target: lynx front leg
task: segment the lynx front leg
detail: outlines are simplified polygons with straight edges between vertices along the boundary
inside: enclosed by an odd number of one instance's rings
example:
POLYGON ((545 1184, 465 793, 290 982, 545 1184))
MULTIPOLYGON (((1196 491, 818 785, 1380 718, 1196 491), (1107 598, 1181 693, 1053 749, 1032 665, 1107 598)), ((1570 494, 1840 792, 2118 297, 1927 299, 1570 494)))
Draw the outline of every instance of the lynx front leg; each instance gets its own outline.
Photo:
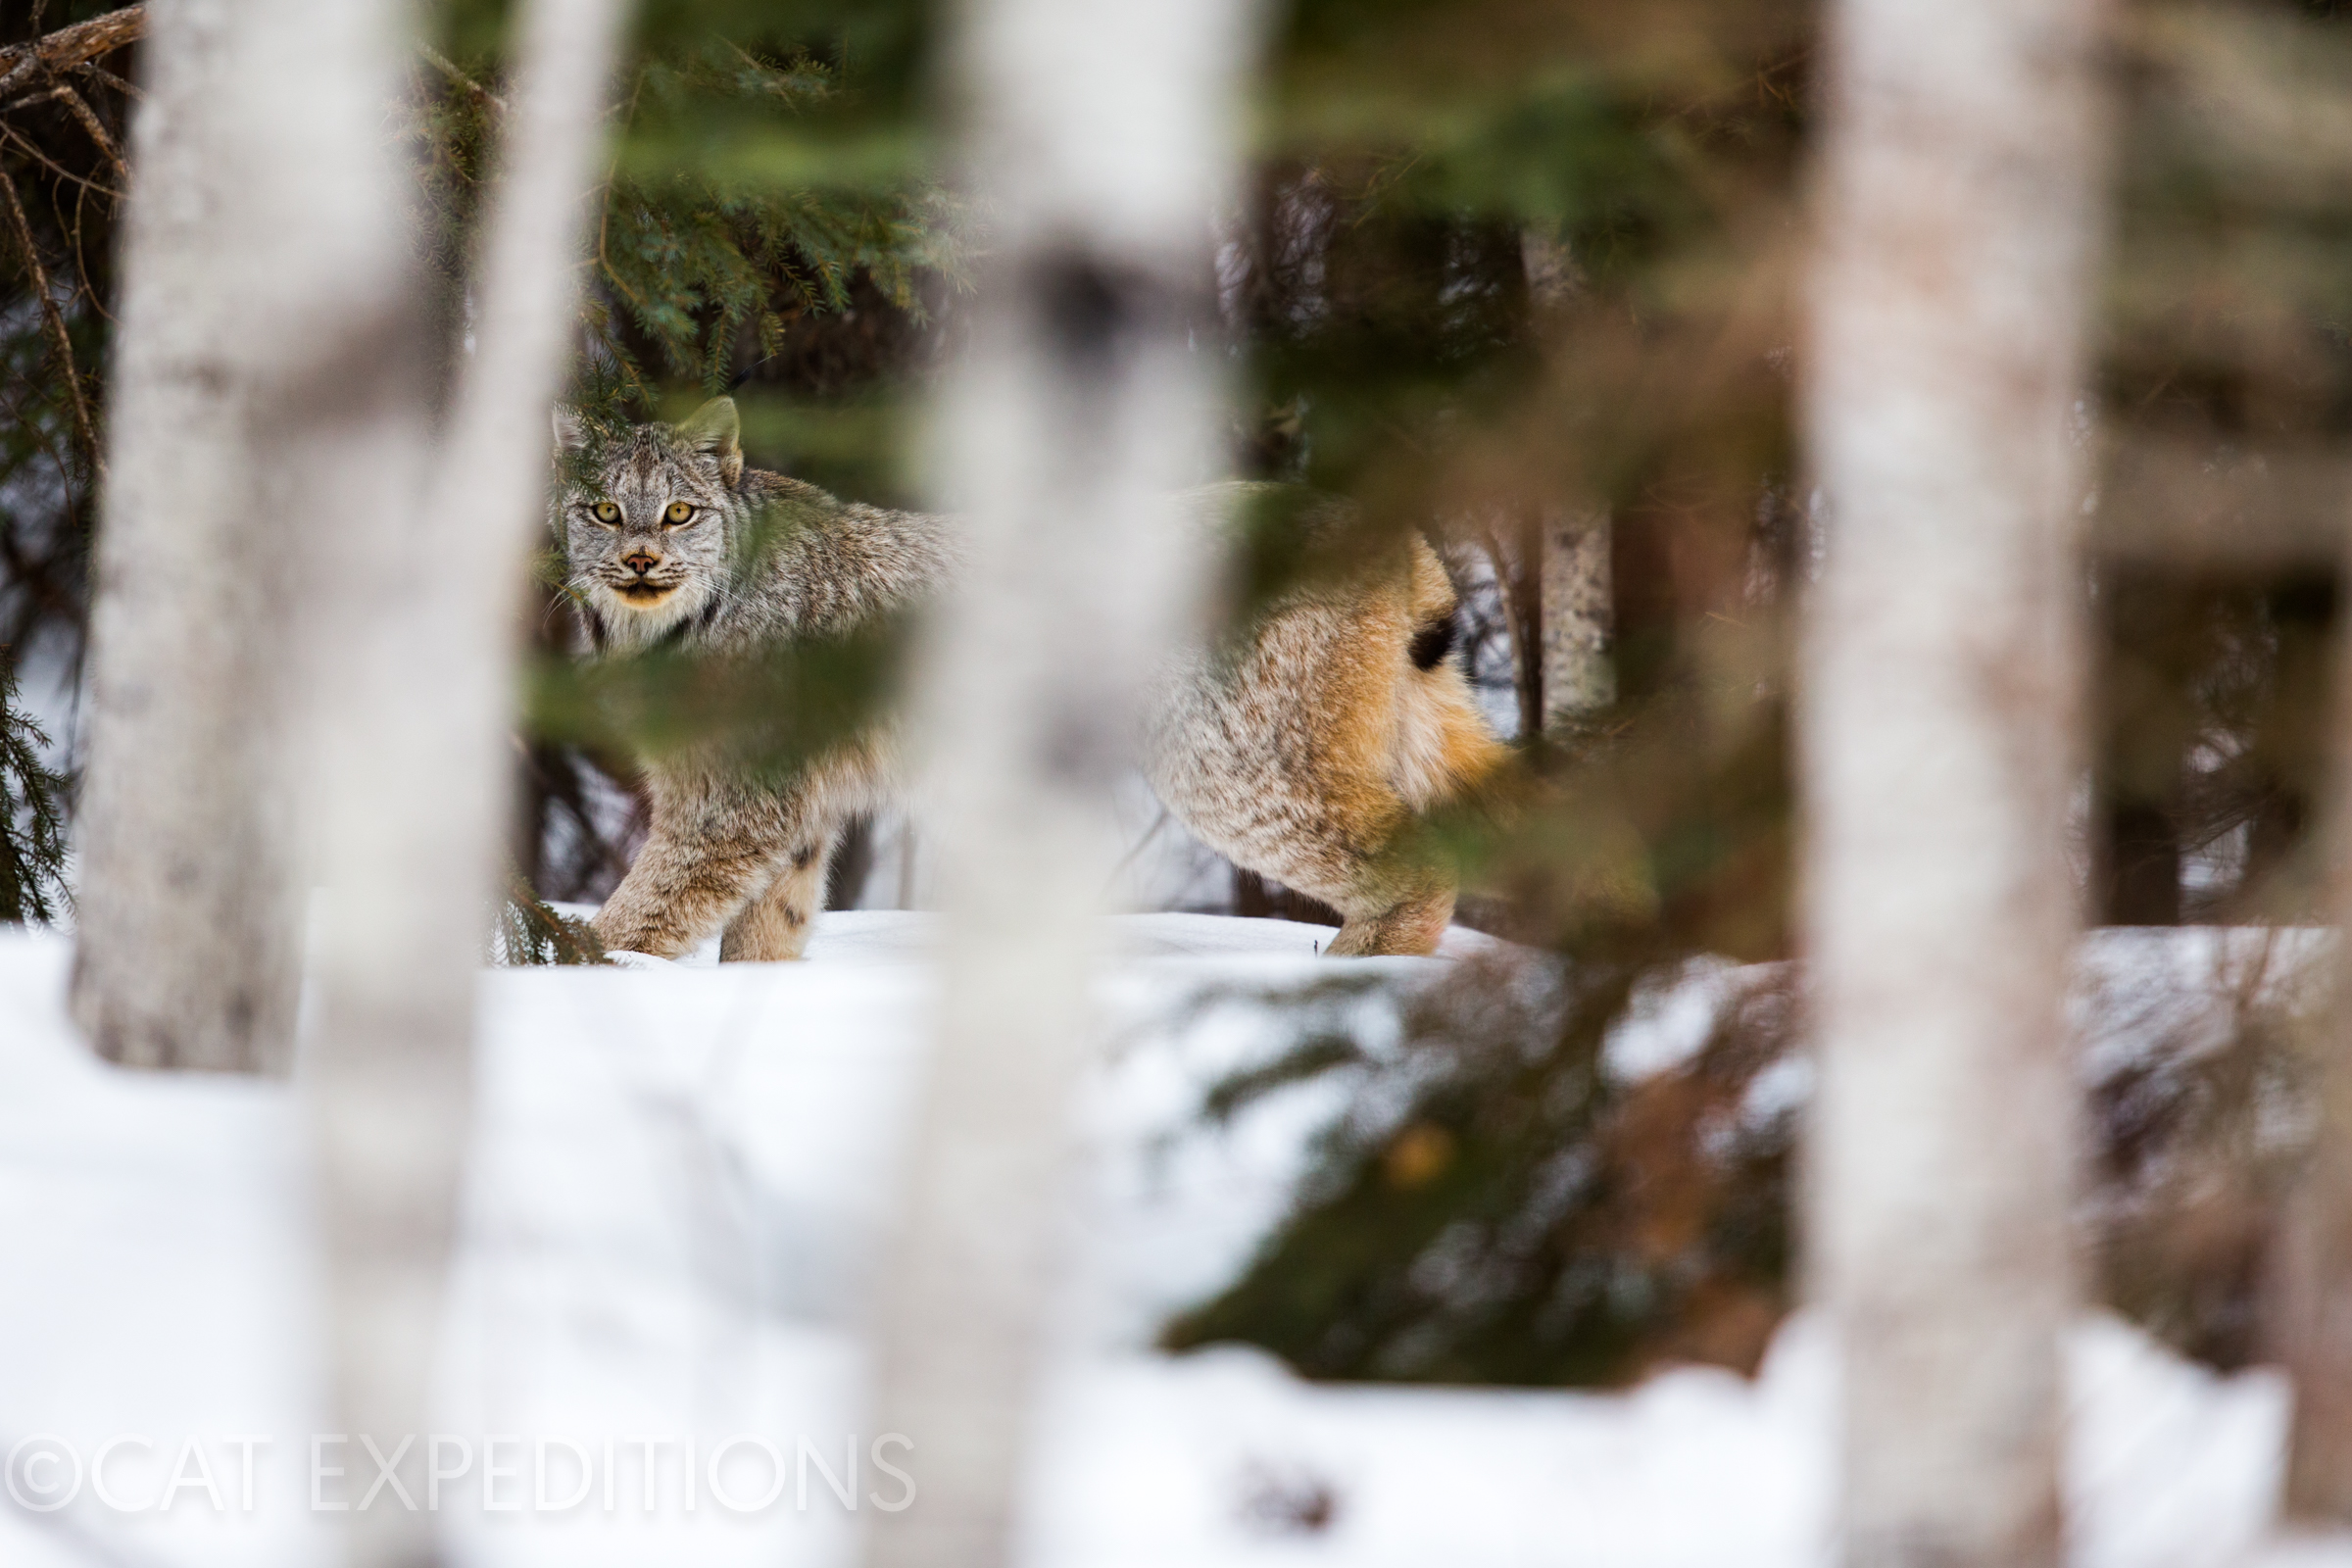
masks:
POLYGON ((720 950, 721 961, 774 961, 800 958, 824 902, 829 864, 840 834, 829 827, 791 849, 769 883, 726 927, 720 950))
POLYGON ((658 825, 624 879, 599 912, 593 924, 608 951, 628 951, 674 958, 692 951, 728 920, 764 882, 773 863, 774 842, 762 836, 703 834, 684 836, 658 825))

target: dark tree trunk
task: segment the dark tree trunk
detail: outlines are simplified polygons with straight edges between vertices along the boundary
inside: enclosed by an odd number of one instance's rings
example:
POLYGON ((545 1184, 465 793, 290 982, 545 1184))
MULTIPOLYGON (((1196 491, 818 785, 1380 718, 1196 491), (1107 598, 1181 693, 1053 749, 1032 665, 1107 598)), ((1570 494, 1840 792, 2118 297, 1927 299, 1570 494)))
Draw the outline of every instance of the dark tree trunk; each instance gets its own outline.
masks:
POLYGON ((828 869, 825 908, 831 910, 856 908, 858 899, 870 875, 875 859, 874 825, 871 816, 859 815, 854 819, 845 831, 828 869))
POLYGON ((2096 923, 2114 925, 2173 925, 2180 919, 2187 755, 2201 721, 2191 697, 2203 637, 2205 599, 2195 584, 2153 570, 2118 565, 2109 567, 2101 585, 2094 704, 2095 741, 2091 910, 2096 923))
POLYGON ((1259 874, 1237 866, 1234 873, 1234 912, 1243 917, 1273 918, 1336 927, 1343 923, 1343 917, 1336 909, 1310 896, 1267 880, 1259 874))
POLYGON ((2097 920, 2106 925, 2173 925, 2180 922, 2182 855, 2180 835, 2170 803, 2151 803, 2116 793, 2111 785, 2100 792, 2097 920))

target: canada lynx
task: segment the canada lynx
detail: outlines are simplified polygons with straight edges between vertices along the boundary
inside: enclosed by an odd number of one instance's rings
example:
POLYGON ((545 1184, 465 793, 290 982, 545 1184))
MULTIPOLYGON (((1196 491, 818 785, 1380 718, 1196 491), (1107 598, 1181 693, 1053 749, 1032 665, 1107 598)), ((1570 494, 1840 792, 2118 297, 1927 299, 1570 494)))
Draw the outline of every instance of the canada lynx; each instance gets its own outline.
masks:
MULTIPOLYGON (((1450 876, 1399 848, 1412 817, 1477 784, 1507 755, 1480 718, 1448 651, 1455 596, 1433 550, 1417 537, 1376 566, 1287 594, 1256 624, 1251 643, 1176 684, 1153 716, 1145 771, 1164 802, 1202 840, 1240 864, 1326 901, 1346 917, 1332 955, 1428 954, 1441 938, 1455 902, 1450 876)), ((744 466, 733 403, 720 398, 680 425, 639 424, 590 452, 585 429, 559 412, 558 442, 574 456, 556 504, 570 575, 599 650, 624 651, 665 644, 735 655, 802 636, 839 635, 952 588, 958 557, 951 519, 842 502, 810 484, 744 466), (767 544, 757 556, 745 548, 757 522, 767 544)), ((884 803, 896 787, 898 746, 884 723, 777 785, 709 760, 659 760, 650 763, 651 838, 595 921, 606 947, 675 957, 723 928, 721 958, 797 958, 821 905, 829 857, 848 818, 884 803)), ((1243 486, 1199 493, 1202 509, 1227 507, 1243 486)))

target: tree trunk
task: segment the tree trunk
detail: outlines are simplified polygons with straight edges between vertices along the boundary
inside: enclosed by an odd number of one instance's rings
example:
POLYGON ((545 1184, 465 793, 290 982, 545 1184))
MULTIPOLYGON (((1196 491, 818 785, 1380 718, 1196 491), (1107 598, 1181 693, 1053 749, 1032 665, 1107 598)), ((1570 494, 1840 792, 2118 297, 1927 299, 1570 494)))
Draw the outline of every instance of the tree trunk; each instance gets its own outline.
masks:
POLYGON ((80 870, 73 1011, 96 1052, 114 1061, 153 1067, 281 1073, 289 1068, 300 952, 287 716, 294 516, 265 506, 260 479, 272 459, 265 406, 290 371, 288 339, 253 329, 295 304, 277 291, 291 271, 265 223, 270 206, 299 175, 276 163, 276 140, 302 135, 300 99, 269 79, 269 8, 158 2, 142 59, 145 87, 130 136, 137 188, 125 221, 123 305, 92 616, 87 769, 78 809, 80 870))
MULTIPOLYGON (((318 969, 317 1040, 305 1063, 318 1152, 339 1419, 366 1473, 364 1435, 389 1456, 403 1437, 427 1431, 426 1397, 467 1117, 474 991, 504 824, 514 651, 521 635, 529 544, 543 525, 552 404, 568 365, 586 210, 619 17, 620 0, 532 0, 520 10, 518 80, 502 130, 477 276, 476 352, 463 369, 440 461, 424 463, 421 377, 399 366, 403 338, 342 329, 343 358, 330 368, 365 400, 332 448, 338 514, 318 558, 320 614, 338 638, 322 695, 322 856, 328 899, 318 969)), ((342 49, 314 49, 326 65, 345 64, 335 107, 314 106, 309 156, 367 191, 368 272, 381 290, 355 321, 415 325, 422 313, 404 265, 396 172, 379 129, 381 107, 394 93, 392 0, 381 0, 371 25, 319 22, 288 32, 333 32, 342 49)), ((353 1568, 403 1568, 434 1560, 431 1515, 403 1509, 385 1489, 371 1511, 354 1512, 353 1568)), ((271 0, 291 14, 343 17, 353 7, 271 0)), ((421 1473, 421 1442, 405 1472, 421 1473)))
POLYGON ((1545 507, 1531 504, 1509 520, 1510 529, 1490 528, 1481 543, 1495 576, 1497 596, 1510 651, 1517 714, 1517 739, 1528 740, 1544 733, 1544 675, 1543 583, 1545 507))
POLYGON ((1612 595, 1610 524, 1605 511, 1569 513, 1547 508, 1541 538, 1542 681, 1543 732, 1554 738, 1569 736, 1616 699, 1616 682, 1610 653, 1612 595))
POLYGON ((828 911, 859 908, 861 895, 873 871, 876 858, 875 834, 876 827, 873 815, 861 813, 853 819, 843 833, 828 868, 824 906, 828 911))
POLYGON ((1235 78, 1250 51, 1248 0, 1146 0, 1111 8, 1075 0, 965 0, 955 20, 952 54, 974 172, 983 176, 995 220, 967 354, 945 392, 940 415, 947 504, 967 514, 968 565, 924 653, 918 708, 937 746, 930 762, 936 850, 949 920, 938 1055, 917 1121, 905 1210, 884 1274, 877 1368, 878 1431, 910 1436, 923 1491, 914 1508, 875 1519, 869 1560, 895 1568, 986 1568, 1004 1562, 1052 1265, 1071 1099, 1090 1036, 1085 987, 1117 844, 1110 790, 1128 760, 1128 729, 1155 663, 1198 605, 1204 574, 1171 493, 1205 474, 1217 441, 1214 358, 1191 346, 1216 315, 1204 265, 1212 204, 1230 188, 1235 78))
POLYGON ((2024 1568, 2059 1562, 2059 1336, 2072 1302, 2067 1232, 2073 1106, 2061 1026, 2065 966, 2076 925, 2065 836, 2082 659, 2072 531, 2084 485, 2070 424, 2082 382, 2085 299, 2100 220, 2103 116, 2095 76, 2097 0, 2001 0, 1926 11, 1898 0, 1841 0, 1832 13, 1822 247, 1813 280, 1810 443, 1828 500, 1829 553, 1809 616, 1801 751, 1809 840, 1807 917, 1821 1077, 1809 1146, 1813 1286, 1837 1324, 1843 1354, 1842 1552, 1848 1564, 2024 1568))
MULTIPOLYGON (((2295 1391, 2283 1510, 2292 1522, 2338 1530, 2352 1526, 2352 953, 2338 935, 2334 1004, 2313 1063, 2320 1122, 2311 1158, 2287 1202, 2275 1265, 2268 1347, 2292 1376, 2295 1391)), ((2352 932, 2352 617, 2336 612, 2334 676, 2328 894, 2339 933, 2352 932)))
MULTIPOLYGON (((1538 508, 1522 531, 1520 573, 1530 580, 1540 629, 1532 647, 1521 650, 1523 730, 1560 740, 1571 737, 1597 712, 1613 705, 1618 692, 1610 647, 1614 620, 1610 520, 1605 508, 1565 508, 1555 504, 1538 508)), ((1549 354, 1563 329, 1566 311, 1583 284, 1569 248, 1537 229, 1522 231, 1520 249, 1531 316, 1540 340, 1549 354)))
POLYGON ((2188 823, 2188 758, 2205 718, 2192 693, 2212 649, 2203 627, 2216 612, 2211 592, 2179 572, 2111 562, 2100 571, 2092 703, 2091 906, 2097 924, 2169 926, 2181 920, 2184 829, 2188 823))

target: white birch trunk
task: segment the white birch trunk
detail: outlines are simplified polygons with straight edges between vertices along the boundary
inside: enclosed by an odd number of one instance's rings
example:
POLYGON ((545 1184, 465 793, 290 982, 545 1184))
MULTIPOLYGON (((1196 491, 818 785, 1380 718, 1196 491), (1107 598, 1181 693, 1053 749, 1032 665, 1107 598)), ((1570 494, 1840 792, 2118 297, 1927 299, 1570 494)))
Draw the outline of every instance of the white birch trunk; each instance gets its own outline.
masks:
POLYGON ((290 516, 260 506, 259 477, 276 457, 263 405, 289 370, 287 341, 252 330, 289 303, 277 285, 306 281, 260 220, 301 172, 277 161, 277 142, 301 135, 306 94, 270 78, 270 6, 156 0, 141 57, 145 87, 130 135, 135 186, 124 228, 122 323, 114 385, 109 472, 97 544, 88 713, 89 759, 77 813, 80 864, 73 1011, 94 1049, 109 1059, 148 1067, 282 1072, 289 1066, 300 950, 289 723, 290 516))
MULTIPOLYGON (((382 489, 360 495, 346 479, 336 534, 320 556, 320 608, 338 652, 322 693, 322 853, 328 901, 319 964, 318 1033, 304 1064, 316 1130, 341 1430, 391 1454, 403 1437, 427 1431, 427 1392, 468 1110, 474 998, 506 808, 505 747, 529 549, 543 523, 552 403, 566 371, 587 194, 592 184, 622 0, 531 0, 519 12, 520 60, 486 219, 477 283, 476 353, 464 368, 440 460, 426 462, 419 405, 386 409, 344 454, 382 489)), ((433 1560, 432 1518, 400 1507, 387 1488, 372 1510, 354 1514, 353 1568, 401 1568, 433 1560)), ((388 101, 390 82, 356 96, 371 161, 383 155, 372 107, 388 101)), ((424 1453, 420 1438, 404 1468, 414 1493, 424 1453)), ((383 254, 403 255, 405 241, 385 232, 383 254)))
POLYGON ((1898 0, 1842 0, 1832 12, 1822 247, 1812 283, 1811 451, 1828 498, 1829 554, 1809 618, 1801 743, 1808 841, 1806 915, 1822 1077, 1809 1149, 1811 1268, 1844 1348, 1842 1552, 1849 1564, 2024 1568, 2059 1561, 2059 1334, 2072 1302, 2067 1225, 2073 1107, 2060 1006, 2076 912, 2063 837, 2082 667, 2073 523, 2084 483, 2071 416, 2083 381, 2083 320, 2101 212, 2104 118, 2095 74, 2097 0, 2002 0, 1927 10, 1898 0))
POLYGON ((963 0, 952 53, 972 168, 990 203, 991 243, 969 346, 939 409, 943 501, 968 517, 968 566, 925 652, 918 732, 935 739, 926 845, 950 917, 938 1056, 917 1122, 904 1213, 885 1272, 877 1379, 878 1430, 909 1436, 921 1498, 906 1513, 877 1517, 869 1560, 895 1568, 981 1568, 1004 1562, 1043 1317, 1053 1285, 1069 1104, 1091 1037, 1085 987, 1117 848, 1111 795, 1152 671, 1197 612, 1202 565, 1176 514, 1174 491, 1204 476, 1217 432, 1213 361, 1192 351, 1191 329, 1215 318, 1206 260, 1211 206, 1230 186, 1236 81, 1250 51, 1249 0, 1146 0, 1111 8, 1076 0, 963 0))
POLYGON ((1595 712, 1610 706, 1616 699, 1615 671, 1610 648, 1613 623, 1613 587, 1610 519, 1605 512, 1565 513, 1547 509, 1542 534, 1541 583, 1543 731, 1551 736, 1570 735, 1595 712))

